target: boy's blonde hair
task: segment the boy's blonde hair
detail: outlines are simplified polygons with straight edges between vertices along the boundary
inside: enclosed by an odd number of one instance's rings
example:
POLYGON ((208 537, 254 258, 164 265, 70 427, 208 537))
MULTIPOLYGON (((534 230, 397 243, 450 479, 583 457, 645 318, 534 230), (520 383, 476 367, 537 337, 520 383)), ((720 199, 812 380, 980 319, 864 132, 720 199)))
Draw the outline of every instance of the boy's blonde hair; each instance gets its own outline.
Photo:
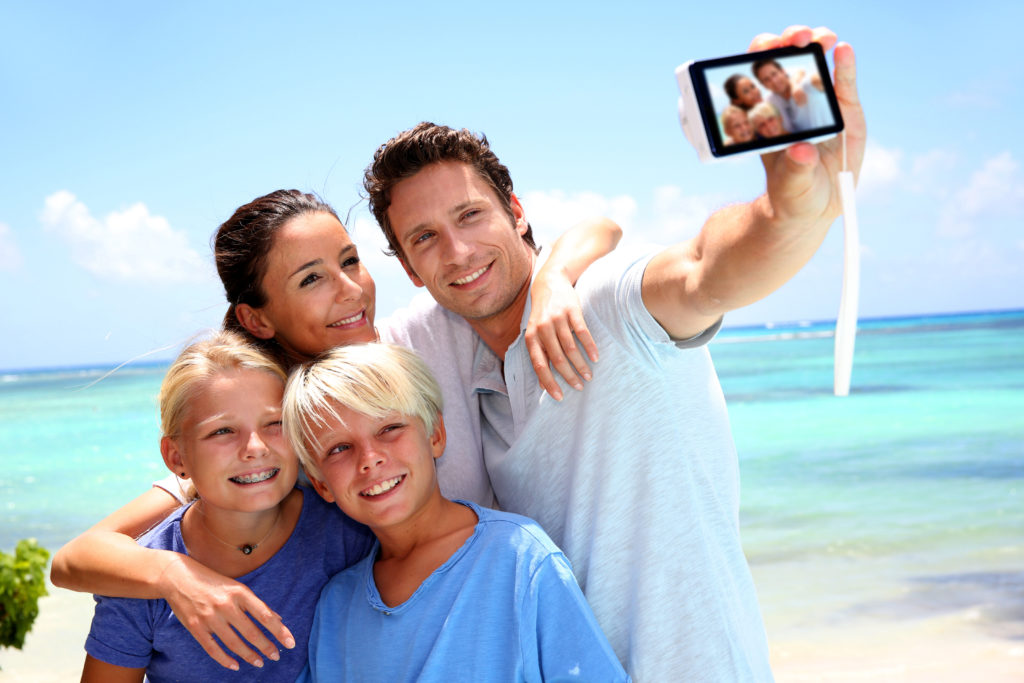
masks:
POLYGON ((338 413, 339 405, 368 417, 378 418, 392 411, 421 420, 428 434, 433 432, 443 407, 441 390, 435 378, 417 354, 405 348, 383 343, 366 343, 338 347, 294 369, 288 381, 283 402, 283 419, 285 434, 310 477, 320 479, 321 475, 313 453, 321 448, 314 436, 314 430, 332 421, 344 422, 338 413))
POLYGON ((195 394, 202 384, 217 374, 225 371, 241 369, 252 369, 265 371, 277 377, 284 383, 287 378, 282 368, 271 358, 250 344, 236 332, 220 331, 209 338, 192 344, 185 348, 169 368, 163 379, 158 399, 160 412, 162 435, 171 438, 180 436, 187 409, 195 394))

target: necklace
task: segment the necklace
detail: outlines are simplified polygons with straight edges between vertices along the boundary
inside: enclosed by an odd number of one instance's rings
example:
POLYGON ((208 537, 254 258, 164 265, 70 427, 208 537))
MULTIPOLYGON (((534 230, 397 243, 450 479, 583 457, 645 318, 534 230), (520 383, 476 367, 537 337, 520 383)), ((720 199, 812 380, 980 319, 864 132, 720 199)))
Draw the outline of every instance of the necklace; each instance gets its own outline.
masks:
POLYGON ((225 545, 236 549, 246 555, 249 555, 267 540, 276 527, 281 515, 281 508, 279 505, 277 511, 274 521, 265 536, 256 543, 237 546, 222 539, 213 532, 205 523, 205 516, 202 511, 201 507, 196 507, 200 517, 200 521, 203 526, 212 537, 225 545))

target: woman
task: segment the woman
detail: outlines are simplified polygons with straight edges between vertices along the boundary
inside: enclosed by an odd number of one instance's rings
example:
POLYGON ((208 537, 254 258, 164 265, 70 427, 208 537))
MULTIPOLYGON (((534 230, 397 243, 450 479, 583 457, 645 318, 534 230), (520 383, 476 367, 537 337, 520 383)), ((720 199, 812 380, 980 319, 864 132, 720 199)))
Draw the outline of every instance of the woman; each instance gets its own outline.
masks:
MULTIPOLYGON (((289 189, 267 194, 239 208, 219 229, 214 242, 217 265, 230 306, 224 325, 248 334, 287 367, 335 346, 379 338, 403 344, 427 340, 417 348, 430 365, 430 347, 446 347, 452 340, 432 338, 429 315, 444 315, 433 307, 414 306, 395 323, 374 325, 374 283, 358 257, 358 252, 333 210, 318 198, 289 189)), ((50 574, 55 586, 133 598, 164 598, 212 658, 225 667, 238 664, 210 637, 215 635, 227 648, 252 664, 263 661, 248 643, 270 658, 278 649, 252 622, 257 621, 282 645, 294 641, 281 619, 245 587, 178 553, 141 548, 131 540, 171 512, 178 503, 155 487, 63 547, 55 556, 50 574)), ((571 340, 573 330, 593 360, 596 352, 578 312, 558 316, 549 311, 561 307, 571 286, 564 280, 563 270, 577 276, 588 264, 614 247, 619 235, 618 227, 607 221, 583 223, 554 245, 547 263, 534 280, 531 320, 542 320, 540 338, 571 340)), ((471 397, 452 385, 443 387, 450 434, 449 450, 439 474, 445 494, 489 504, 494 503, 479 452, 479 418, 471 397)), ((564 377, 587 365, 579 354, 549 351, 541 363, 546 368, 548 356, 564 377)))
POLYGON ((744 111, 748 111, 757 104, 762 101, 762 93, 760 89, 752 79, 741 74, 732 74, 725 82, 723 86, 729 98, 732 105, 738 107, 744 111))
MULTIPOLYGON (((229 331, 186 347, 166 373, 159 396, 162 433, 160 448, 166 466, 175 474, 190 481, 199 499, 179 509, 141 538, 139 544, 189 556, 224 575, 237 578, 287 617, 297 644, 271 666, 245 670, 245 680, 293 682, 304 667, 314 607, 327 580, 365 557, 373 541, 368 530, 308 489, 295 488, 299 463, 283 432, 281 418, 285 374, 276 362, 229 331)), ((195 680, 214 680, 224 675, 218 664, 204 655, 199 644, 176 619, 166 601, 99 597, 86 646, 87 656, 82 675, 83 683, 195 680)))

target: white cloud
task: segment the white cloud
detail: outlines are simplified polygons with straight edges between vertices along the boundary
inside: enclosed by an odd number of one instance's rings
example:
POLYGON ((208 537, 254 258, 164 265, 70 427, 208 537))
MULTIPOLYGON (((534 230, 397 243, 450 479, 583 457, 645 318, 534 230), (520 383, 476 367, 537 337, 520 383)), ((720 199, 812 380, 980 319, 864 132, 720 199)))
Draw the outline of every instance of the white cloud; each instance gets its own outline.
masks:
POLYGON ((679 186, 662 186, 654 189, 654 212, 653 225, 644 230, 649 241, 665 244, 674 244, 695 237, 708 218, 723 202, 723 197, 707 195, 687 195, 679 186))
POLYGON ((625 229, 634 224, 637 207, 636 200, 627 195, 609 197, 593 192, 584 192, 568 194, 560 190, 526 192, 521 198, 527 217, 534 231, 536 242, 549 244, 566 230, 585 218, 597 216, 606 216, 617 222, 625 229))
POLYGON ((61 190, 46 198, 41 220, 46 229, 62 237, 70 245, 73 261, 100 278, 116 281, 160 284, 201 281, 209 277, 213 267, 189 246, 186 234, 172 228, 164 217, 151 215, 144 203, 136 203, 119 212, 112 212, 101 220, 92 216, 87 206, 66 190, 61 190))
POLYGON ((912 160, 910 173, 907 179, 907 187, 912 191, 938 197, 947 197, 949 192, 949 180, 954 173, 959 162, 959 156, 950 150, 942 149, 934 149, 917 156, 912 160))
POLYGON ((529 192, 523 196, 523 203, 530 221, 540 242, 549 243, 568 228, 586 217, 600 215, 610 217, 623 227, 625 242, 671 244, 691 238, 696 235, 711 213, 724 203, 723 197, 718 195, 688 195, 679 186, 663 186, 654 189, 652 202, 644 201, 648 206, 641 211, 638 200, 629 195, 606 196, 595 192, 582 192, 570 194, 558 190, 529 192))
POLYGON ((998 156, 988 159, 980 170, 973 174, 967 187, 959 193, 958 199, 962 201, 965 212, 976 215, 991 212, 1014 215, 1021 213, 1024 208, 1024 178, 1019 171, 1020 167, 1009 151, 1004 151, 998 156))
POLYGON ((994 109, 1002 103, 992 94, 998 92, 998 88, 993 88, 992 84, 976 82, 968 84, 967 89, 950 92, 941 99, 940 104, 953 108, 965 109, 975 112, 980 109, 994 109))
POLYGON ((930 177, 936 173, 946 173, 953 170, 957 161, 957 155, 948 150, 942 149, 934 149, 915 157, 912 164, 911 171, 911 176, 921 176, 930 177))
POLYGON ((962 237, 976 233, 980 220, 1015 218, 1024 215, 1024 177, 1017 162, 1008 150, 988 159, 972 174, 966 186, 954 193, 947 204, 940 220, 939 234, 948 237, 962 237))
POLYGON ((888 148, 869 140, 866 147, 864 159, 858 181, 858 194, 862 197, 877 193, 886 188, 890 188, 903 179, 902 161, 903 151, 897 148, 888 148))
POLYGON ((4 223, 0 223, 0 271, 13 271, 19 269, 22 263, 22 258, 20 250, 8 225, 4 223))

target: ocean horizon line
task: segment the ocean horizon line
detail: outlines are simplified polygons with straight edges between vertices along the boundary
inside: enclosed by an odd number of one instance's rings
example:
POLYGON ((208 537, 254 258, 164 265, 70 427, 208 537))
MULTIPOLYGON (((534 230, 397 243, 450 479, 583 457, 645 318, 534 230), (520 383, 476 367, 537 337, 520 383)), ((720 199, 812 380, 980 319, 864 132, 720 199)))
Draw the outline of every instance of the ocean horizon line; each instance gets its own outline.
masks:
MULTIPOLYGON (((832 319, 803 319, 734 325, 725 322, 713 343, 730 343, 800 339, 833 336, 836 321, 832 319)), ((169 365, 175 355, 161 358, 131 359, 117 363, 108 362, 14 368, 0 368, 0 384, 14 380, 20 375, 48 373, 64 373, 86 379, 117 371, 148 370, 169 365)), ((858 331, 869 334, 889 326, 907 327, 922 321, 934 321, 932 325, 941 325, 941 321, 962 322, 966 319, 1002 318, 1024 315, 1024 308, 1007 309, 988 309, 968 311, 938 312, 860 317, 858 321, 858 331)))

